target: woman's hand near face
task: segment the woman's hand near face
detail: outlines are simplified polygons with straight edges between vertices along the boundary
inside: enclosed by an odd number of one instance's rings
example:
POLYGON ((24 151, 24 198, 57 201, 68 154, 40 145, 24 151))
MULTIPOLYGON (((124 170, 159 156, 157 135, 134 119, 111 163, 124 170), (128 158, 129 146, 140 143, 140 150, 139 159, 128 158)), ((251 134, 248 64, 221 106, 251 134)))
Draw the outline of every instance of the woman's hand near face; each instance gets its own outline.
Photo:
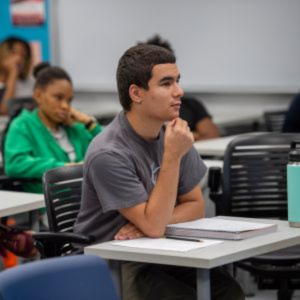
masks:
POLYGON ((66 122, 66 125, 70 125, 69 126, 76 122, 82 123, 84 124, 88 124, 92 119, 91 117, 81 112, 73 107, 71 107, 68 119, 66 122))
POLYGON ((20 70, 20 62, 21 64, 20 57, 18 55, 12 54, 10 55, 9 55, 3 63, 4 68, 6 69, 8 74, 14 73, 15 74, 19 74, 20 70))
POLYGON ((14 54, 12 54, 7 56, 5 60, 3 61, 1 66, 4 70, 1 80, 5 82, 5 91, 3 96, 2 97, 2 102, 0 106, 0 115, 3 114, 7 114, 8 110, 7 106, 7 102, 15 96, 16 83, 18 79, 21 70, 20 65, 21 61, 19 56, 14 54))

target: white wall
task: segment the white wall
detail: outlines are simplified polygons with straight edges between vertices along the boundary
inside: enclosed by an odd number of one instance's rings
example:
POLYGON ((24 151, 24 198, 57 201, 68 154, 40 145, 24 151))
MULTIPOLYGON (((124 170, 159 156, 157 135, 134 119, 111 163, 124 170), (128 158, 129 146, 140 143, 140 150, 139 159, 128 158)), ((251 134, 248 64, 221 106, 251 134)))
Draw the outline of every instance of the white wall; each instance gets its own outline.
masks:
POLYGON ((261 114, 266 110, 282 109, 287 107, 292 97, 300 88, 300 60, 298 56, 300 52, 300 19, 298 15, 300 8, 300 0, 186 0, 155 0, 151 1, 141 0, 115 0, 111 1, 97 0, 52 0, 52 12, 53 60, 67 69, 74 79, 78 97, 75 103, 85 111, 93 113, 104 111, 119 110, 114 80, 117 62, 121 54, 130 46, 139 41, 145 40, 155 33, 159 33, 170 41, 175 49, 182 75, 182 83, 186 92, 192 92, 205 103, 212 115, 218 120, 233 116, 261 114))

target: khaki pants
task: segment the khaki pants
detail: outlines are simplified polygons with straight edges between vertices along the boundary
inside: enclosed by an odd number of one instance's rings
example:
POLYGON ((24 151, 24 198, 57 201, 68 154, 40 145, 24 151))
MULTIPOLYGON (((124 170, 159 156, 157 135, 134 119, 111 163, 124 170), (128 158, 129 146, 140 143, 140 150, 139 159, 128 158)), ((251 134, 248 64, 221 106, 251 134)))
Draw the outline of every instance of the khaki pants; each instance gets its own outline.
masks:
MULTIPOLYGON (((123 289, 123 299, 128 300, 197 300, 196 289, 196 270, 192 268, 168 266, 161 265, 127 262, 122 265, 123 289)), ((244 300, 245 297, 238 283, 222 268, 215 268, 210 271, 211 285, 211 294, 212 300, 244 300)))

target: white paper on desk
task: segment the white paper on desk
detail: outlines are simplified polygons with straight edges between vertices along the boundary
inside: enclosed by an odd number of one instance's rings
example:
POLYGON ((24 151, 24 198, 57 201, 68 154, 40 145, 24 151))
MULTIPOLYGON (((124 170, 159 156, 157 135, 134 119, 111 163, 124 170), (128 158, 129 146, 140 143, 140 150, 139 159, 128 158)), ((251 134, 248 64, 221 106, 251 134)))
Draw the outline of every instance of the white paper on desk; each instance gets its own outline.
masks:
POLYGON ((115 241, 111 242, 112 245, 129 247, 133 247, 137 248, 146 249, 163 250, 181 252, 188 252, 188 251, 206 247, 218 244, 223 243, 223 241, 215 240, 201 239, 202 242, 195 242, 179 240, 175 240, 163 238, 154 239, 145 237, 145 238, 134 239, 132 240, 115 241))

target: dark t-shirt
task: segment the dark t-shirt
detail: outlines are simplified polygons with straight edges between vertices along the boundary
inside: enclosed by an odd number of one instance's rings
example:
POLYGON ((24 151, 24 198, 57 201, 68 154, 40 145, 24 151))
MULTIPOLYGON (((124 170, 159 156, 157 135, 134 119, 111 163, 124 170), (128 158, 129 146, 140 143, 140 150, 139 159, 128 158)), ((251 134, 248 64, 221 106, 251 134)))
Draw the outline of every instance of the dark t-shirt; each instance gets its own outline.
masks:
POLYGON ((295 133, 299 132, 300 134, 300 94, 298 94, 293 100, 290 106, 286 115, 286 116, 282 131, 286 133, 291 133, 295 132, 295 133))
MULTIPOLYGON (((96 236, 96 242, 102 242, 112 240, 121 227, 125 225, 128 221, 118 212, 119 209, 133 206, 147 201, 152 190, 156 183, 163 157, 164 149, 164 130, 161 129, 158 139, 154 141, 147 141, 141 138, 131 127, 124 113, 122 111, 104 130, 104 131, 95 138, 90 145, 85 158, 84 168, 83 189, 81 208, 76 222, 74 228, 74 232, 96 236)), ((181 161, 177 195, 184 195, 193 189, 199 182, 206 172, 206 167, 194 147, 184 156, 181 161)))
POLYGON ((207 117, 211 119, 211 117, 201 102, 197 100, 192 98, 182 97, 181 100, 182 104, 181 105, 180 112, 180 116, 183 120, 187 121, 189 127, 190 127, 191 131, 195 131, 196 129, 196 124, 203 119, 207 117))

